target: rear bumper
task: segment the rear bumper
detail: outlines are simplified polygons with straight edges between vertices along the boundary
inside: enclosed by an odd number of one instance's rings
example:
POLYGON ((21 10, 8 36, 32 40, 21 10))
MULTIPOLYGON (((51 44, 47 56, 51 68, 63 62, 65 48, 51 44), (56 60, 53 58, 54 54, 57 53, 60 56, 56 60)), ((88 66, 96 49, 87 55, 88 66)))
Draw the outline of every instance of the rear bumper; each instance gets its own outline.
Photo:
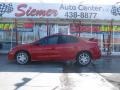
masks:
POLYGON ((93 60, 96 60, 101 58, 101 54, 99 54, 101 53, 97 54, 93 56, 93 60))
POLYGON ((101 52, 98 48, 97 50, 93 50, 92 53, 92 59, 95 60, 102 58, 101 57, 101 52))

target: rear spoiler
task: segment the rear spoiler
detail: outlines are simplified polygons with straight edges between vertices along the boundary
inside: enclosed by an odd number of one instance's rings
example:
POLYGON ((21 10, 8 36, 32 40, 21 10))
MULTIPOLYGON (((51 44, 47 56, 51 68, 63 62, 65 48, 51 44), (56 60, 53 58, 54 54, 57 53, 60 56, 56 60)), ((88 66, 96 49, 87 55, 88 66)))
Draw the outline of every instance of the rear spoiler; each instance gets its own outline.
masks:
POLYGON ((90 38, 89 41, 98 42, 98 39, 92 38, 90 38))

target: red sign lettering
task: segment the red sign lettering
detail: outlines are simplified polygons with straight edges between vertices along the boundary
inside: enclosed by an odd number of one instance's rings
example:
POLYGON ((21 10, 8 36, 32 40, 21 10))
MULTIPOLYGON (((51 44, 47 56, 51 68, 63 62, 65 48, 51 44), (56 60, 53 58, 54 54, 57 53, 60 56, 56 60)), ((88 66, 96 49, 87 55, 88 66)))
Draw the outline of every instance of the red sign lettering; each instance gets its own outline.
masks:
POLYGON ((58 11, 54 9, 47 9, 49 10, 40 9, 38 10, 31 7, 28 7, 27 4, 20 4, 20 6, 19 4, 17 8, 18 12, 16 13, 15 14, 16 17, 21 17, 26 15, 27 16, 37 16, 41 17, 46 16, 57 16, 58 15, 58 11))
POLYGON ((17 8, 17 9, 19 12, 20 13, 15 13, 15 16, 20 17, 20 16, 24 16, 25 15, 25 11, 21 8, 26 8, 28 6, 25 4, 20 4, 17 8))
POLYGON ((70 32, 92 32, 90 31, 95 32, 100 32, 100 27, 98 26, 92 26, 92 28, 89 24, 89 26, 85 25, 87 26, 83 25, 75 24, 70 24, 70 32), (92 29, 92 30, 91 31, 91 29, 92 29))

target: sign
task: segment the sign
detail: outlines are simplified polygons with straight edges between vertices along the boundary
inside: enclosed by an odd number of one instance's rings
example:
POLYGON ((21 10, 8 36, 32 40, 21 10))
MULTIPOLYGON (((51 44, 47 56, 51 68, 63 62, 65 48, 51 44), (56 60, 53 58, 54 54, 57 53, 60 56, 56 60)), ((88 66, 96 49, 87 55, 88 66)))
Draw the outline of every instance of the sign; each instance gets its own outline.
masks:
MULTIPOLYGON (((111 26, 102 25, 101 27, 100 25, 100 30, 104 32, 107 32, 111 30, 110 27, 111 26)), ((120 32, 120 26, 115 26, 115 25, 111 28, 113 28, 112 31, 116 32, 120 32)))
MULTIPOLYGON (((31 28, 17 28, 17 31, 20 32, 33 32, 33 29, 31 28)), ((14 31, 15 31, 15 30, 14 29, 14 31)))
POLYGON ((15 25, 14 24, 4 23, 0 23, 0 30, 10 30, 14 29, 15 25))
POLYGON ((92 26, 92 27, 89 25, 84 25, 74 24, 70 24, 70 32, 100 32, 100 26, 92 26))
MULTIPOLYGON (((70 24, 70 32, 109 32, 111 30, 110 27, 111 26, 103 25, 91 25, 93 26, 89 25, 81 25, 77 24, 73 23, 75 24, 70 24)), ((115 25, 112 27, 112 31, 115 32, 120 32, 120 26, 116 26, 118 25, 115 26, 115 25)))
POLYGON ((35 24, 31 23, 24 23, 23 27, 26 28, 33 28, 33 25, 35 24))
POLYGON ((17 22, 17 28, 33 28, 34 24, 34 22, 32 20, 28 19, 26 19, 25 22, 17 22))
POLYGON ((37 3, 31 4, 33 3, 22 3, 24 4, 18 3, 0 3, 0 15, 1 17, 14 18, 53 18, 70 19, 92 19, 109 20, 113 19, 116 20, 120 20, 120 5, 90 5, 84 4, 86 5, 82 4, 55 4, 41 3, 37 3))
POLYGON ((23 25, 24 28, 33 28, 34 24, 34 21, 30 19, 27 19, 25 23, 23 25))

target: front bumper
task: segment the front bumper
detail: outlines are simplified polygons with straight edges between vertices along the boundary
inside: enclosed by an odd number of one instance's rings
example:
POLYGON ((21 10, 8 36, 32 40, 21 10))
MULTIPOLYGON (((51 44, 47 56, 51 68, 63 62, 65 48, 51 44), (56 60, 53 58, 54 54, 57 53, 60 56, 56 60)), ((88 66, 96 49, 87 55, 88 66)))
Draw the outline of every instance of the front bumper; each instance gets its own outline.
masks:
POLYGON ((15 55, 11 50, 8 54, 8 60, 14 60, 15 59, 15 55))

